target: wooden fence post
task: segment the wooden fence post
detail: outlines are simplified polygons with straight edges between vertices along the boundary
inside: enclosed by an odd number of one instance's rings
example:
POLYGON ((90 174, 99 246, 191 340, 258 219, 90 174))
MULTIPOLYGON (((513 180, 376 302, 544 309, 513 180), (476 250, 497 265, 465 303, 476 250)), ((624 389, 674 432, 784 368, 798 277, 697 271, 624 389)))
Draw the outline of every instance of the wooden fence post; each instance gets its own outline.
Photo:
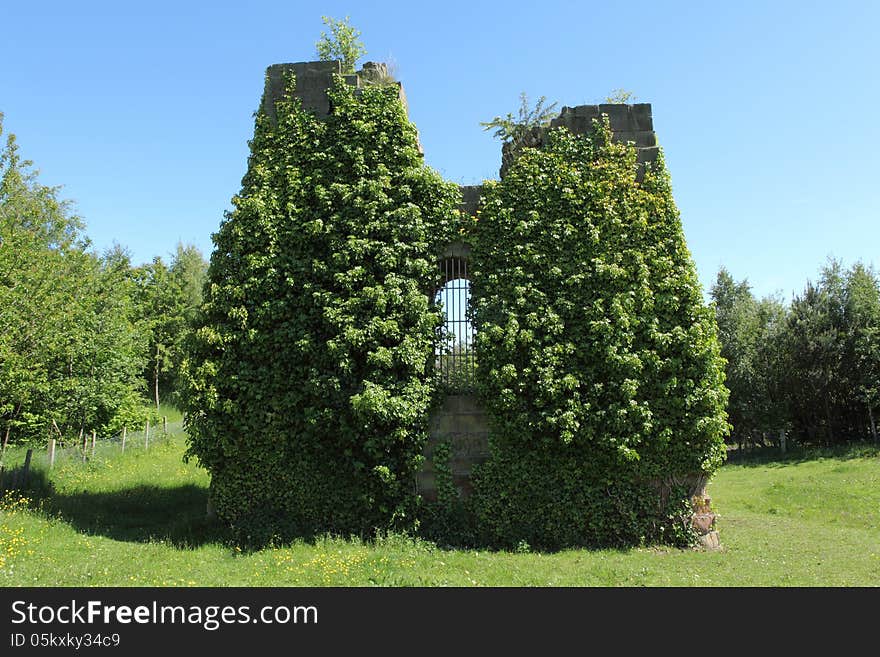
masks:
POLYGON ((26 453, 25 460, 22 473, 20 483, 21 481, 20 487, 25 489, 28 483, 30 466, 33 452, 33 449, 28 449, 26 453))
POLYGON ((166 438, 168 433, 167 428, 167 416, 163 416, 162 421, 163 419, 163 434, 166 438))
POLYGON ((56 438, 50 438, 48 445, 48 468, 52 469, 54 465, 55 458, 56 442, 56 438))
POLYGON ((80 435, 81 441, 81 458, 84 463, 86 460, 87 436, 84 433, 82 427, 81 429, 80 435))
POLYGON ((124 453, 126 441, 127 426, 123 426, 122 435, 122 452, 124 453))
POLYGON ((150 424, 149 420, 146 421, 145 432, 145 449, 148 449, 149 445, 149 438, 150 424))
POLYGON ((96 440, 96 431, 94 430, 92 431, 91 442, 91 456, 93 459, 95 454, 96 440))

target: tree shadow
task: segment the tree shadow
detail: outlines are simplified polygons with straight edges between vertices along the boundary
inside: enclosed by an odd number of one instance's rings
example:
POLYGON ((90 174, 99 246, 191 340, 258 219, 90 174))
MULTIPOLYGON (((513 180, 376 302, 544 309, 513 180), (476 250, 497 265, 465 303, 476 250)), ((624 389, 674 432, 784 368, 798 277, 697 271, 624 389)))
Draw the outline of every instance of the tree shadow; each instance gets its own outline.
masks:
POLYGON ((783 455, 778 447, 770 447, 756 448, 752 450, 729 450, 726 464, 747 467, 765 467, 776 468, 829 458, 844 460, 859 458, 870 458, 880 456, 880 446, 874 443, 865 441, 856 441, 848 443, 843 443, 831 446, 801 445, 794 445, 783 455))
POLYGON ((46 514, 64 521, 83 533, 104 536, 118 541, 142 543, 153 542, 165 542, 182 549, 193 549, 209 543, 224 543, 228 541, 228 531, 219 521, 207 519, 206 508, 208 491, 202 487, 190 484, 171 488, 144 485, 115 491, 62 493, 54 491, 41 499, 41 508, 46 514))

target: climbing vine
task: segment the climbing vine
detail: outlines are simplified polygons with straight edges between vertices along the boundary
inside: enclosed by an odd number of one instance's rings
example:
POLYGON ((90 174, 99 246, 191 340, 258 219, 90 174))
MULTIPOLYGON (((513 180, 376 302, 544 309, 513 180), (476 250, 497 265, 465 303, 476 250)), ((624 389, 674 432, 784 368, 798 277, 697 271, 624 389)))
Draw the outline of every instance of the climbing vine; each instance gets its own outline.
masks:
POLYGON ((202 315, 187 357, 186 421, 191 440, 189 451, 212 473, 212 497, 219 516, 233 525, 242 540, 256 543, 323 532, 365 534, 380 529, 413 527, 416 498, 413 482, 426 436, 428 409, 433 397, 433 360, 442 316, 431 295, 440 283, 436 257, 457 226, 459 190, 422 163, 415 127, 409 122, 395 86, 372 86, 357 92, 338 77, 329 93, 333 110, 326 119, 318 119, 289 94, 275 105, 275 118, 258 113, 247 173, 231 210, 216 235, 202 315))
POLYGON ((636 148, 612 142, 608 122, 595 124, 591 137, 576 136, 561 128, 550 131, 545 148, 523 148, 501 181, 487 184, 478 219, 473 226, 474 258, 472 277, 479 392, 491 419, 491 458, 475 473, 474 511, 495 542, 513 547, 522 541, 537 547, 621 544, 662 539, 663 518, 676 507, 676 499, 661 504, 659 491, 669 474, 712 473, 723 461, 727 395, 712 312, 703 301, 695 269, 686 245, 662 157, 639 180, 636 148))

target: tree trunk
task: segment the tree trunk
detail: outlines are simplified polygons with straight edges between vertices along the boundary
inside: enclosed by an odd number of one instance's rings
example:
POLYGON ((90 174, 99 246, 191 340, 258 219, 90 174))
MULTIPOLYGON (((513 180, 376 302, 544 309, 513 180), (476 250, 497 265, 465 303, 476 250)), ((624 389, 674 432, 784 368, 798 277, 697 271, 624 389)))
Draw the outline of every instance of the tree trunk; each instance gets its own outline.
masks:
POLYGON ((1 460, 3 455, 4 455, 8 445, 10 434, 10 424, 13 419, 17 417, 21 409, 21 401, 16 405, 16 409, 8 419, 5 433, 4 438, 2 442, 2 449, 0 449, 0 458, 1 460))
POLYGON ((159 351, 159 346, 157 342, 156 351, 156 357, 154 373, 154 392, 155 402, 157 410, 159 410, 159 376, 160 372, 159 351))
POLYGON ((826 395, 824 402, 825 409, 826 413, 827 427, 827 434, 828 446, 833 445, 834 440, 830 407, 826 395))
POLYGON ((878 441, 878 435, 875 421, 872 408, 869 405, 868 409, 869 413, 870 425, 873 439, 876 444, 878 441))

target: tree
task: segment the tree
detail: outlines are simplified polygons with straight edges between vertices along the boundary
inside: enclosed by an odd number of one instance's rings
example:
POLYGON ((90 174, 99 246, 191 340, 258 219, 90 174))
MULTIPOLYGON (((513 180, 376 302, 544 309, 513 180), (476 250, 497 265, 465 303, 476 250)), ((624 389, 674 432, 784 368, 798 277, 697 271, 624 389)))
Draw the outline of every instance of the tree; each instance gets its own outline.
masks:
POLYGON ((146 374, 154 404, 158 410, 163 390, 171 398, 175 398, 178 391, 178 369, 183 357, 183 347, 191 324, 201 303, 207 268, 207 263, 196 247, 179 243, 169 266, 158 256, 149 264, 137 268, 135 273, 138 286, 138 297, 140 310, 146 321, 149 334, 149 357, 146 374))
POLYGON ((161 257, 156 256, 152 262, 139 268, 137 272, 140 301, 139 305, 149 327, 149 358, 147 367, 153 401, 158 410, 160 403, 160 379, 165 375, 166 382, 174 363, 172 355, 173 347, 178 333, 182 331, 183 311, 181 300, 181 291, 161 257))
MULTIPOLYGON (((846 287, 847 291, 845 313, 848 338, 847 359, 847 368, 857 401, 863 406, 874 442, 878 441, 877 422, 875 412, 880 406, 880 282, 874 270, 857 262, 846 274, 846 287)), ((862 414, 856 411, 857 418, 862 414)))
POLYGON ((171 273, 181 291, 184 313, 188 322, 193 319, 203 299, 203 290, 207 277, 208 264, 200 250, 193 245, 186 245, 178 243, 170 265, 171 273))
POLYGON ((329 33, 322 32, 316 44, 316 54, 321 61, 341 60, 342 64, 342 73, 347 74, 354 73, 357 61, 368 52, 359 38, 361 32, 349 24, 349 15, 342 20, 337 20, 327 16, 322 16, 322 21, 329 29, 329 33))
MULTIPOLYGON (((0 153, 0 232, 3 242, 0 252, 0 380, 0 405, 4 426, 3 446, 9 442, 11 432, 32 435, 34 425, 44 418, 39 411, 51 393, 48 365, 52 349, 64 328, 59 321, 67 291, 63 274, 66 254, 82 245, 81 221, 69 212, 69 205, 58 199, 58 188, 41 185, 30 161, 21 158, 14 134, 7 134, 5 148, 0 153)), ((4 133, 0 114, 0 136, 4 133)))
POLYGON ((732 429, 731 438, 742 444, 764 442, 768 435, 775 436, 778 431, 787 427, 787 406, 783 389, 783 377, 784 361, 781 353, 786 316, 785 309, 780 301, 770 298, 759 301, 755 299, 746 280, 737 284, 727 270, 722 268, 718 273, 711 295, 714 303, 721 353, 725 361, 726 384, 730 392, 728 411, 732 429))
POLYGON ((804 292, 793 299, 786 334, 790 377, 788 387, 796 428, 810 441, 822 440, 826 445, 844 436, 836 432, 836 428, 845 429, 835 421, 841 418, 840 407, 848 393, 843 379, 844 345, 844 330, 843 319, 845 285, 840 263, 834 262, 824 268, 818 283, 808 282, 804 292))
POLYGON ((5 445, 13 434, 19 441, 43 440, 52 425, 68 435, 90 428, 98 430, 108 428, 118 416, 139 403, 138 373, 142 367, 143 345, 132 302, 132 289, 127 284, 127 261, 118 252, 103 260, 89 251, 79 218, 72 214, 68 203, 58 198, 58 189, 40 184, 31 163, 20 158, 14 135, 9 135, 0 157, 0 299, 0 411, 5 445))

